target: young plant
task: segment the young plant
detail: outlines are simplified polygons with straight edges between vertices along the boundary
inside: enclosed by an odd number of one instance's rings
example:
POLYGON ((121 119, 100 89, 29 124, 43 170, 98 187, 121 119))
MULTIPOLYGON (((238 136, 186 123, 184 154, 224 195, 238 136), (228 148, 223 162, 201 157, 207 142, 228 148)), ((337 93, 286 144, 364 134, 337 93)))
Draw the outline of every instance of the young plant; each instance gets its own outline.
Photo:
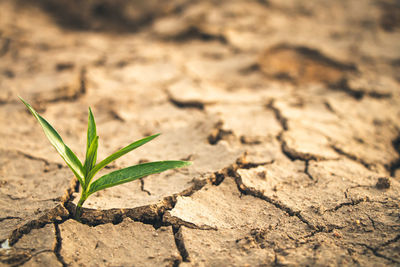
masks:
POLYGON ((159 134, 152 135, 132 143, 109 156, 100 162, 96 164, 97 159, 98 139, 94 117, 89 107, 89 112, 87 138, 86 155, 85 160, 81 163, 77 157, 65 143, 55 129, 42 117, 25 101, 20 97, 22 101, 41 125, 47 138, 61 156, 72 171, 82 187, 81 195, 76 208, 75 216, 79 221, 82 210, 82 206, 88 197, 92 194, 103 189, 129 182, 149 175, 162 172, 169 169, 178 168, 190 165, 192 162, 184 161, 162 161, 145 163, 136 165, 112 172, 105 175, 92 182, 93 178, 96 173, 115 160, 133 150, 157 137, 159 134))

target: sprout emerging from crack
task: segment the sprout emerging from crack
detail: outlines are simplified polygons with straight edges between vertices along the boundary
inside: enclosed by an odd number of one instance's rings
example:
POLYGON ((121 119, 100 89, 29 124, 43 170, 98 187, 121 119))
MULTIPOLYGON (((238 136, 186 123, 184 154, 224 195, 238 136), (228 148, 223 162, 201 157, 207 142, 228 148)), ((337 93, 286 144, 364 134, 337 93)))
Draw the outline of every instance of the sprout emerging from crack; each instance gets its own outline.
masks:
POLYGON ((89 112, 87 138, 86 155, 85 160, 81 163, 77 157, 65 143, 55 129, 26 102, 20 97, 22 101, 41 125, 47 138, 61 156, 72 171, 82 187, 81 197, 76 207, 75 218, 79 221, 82 211, 82 206, 88 197, 92 194, 98 191, 135 180, 151 174, 159 173, 167 170, 191 165, 191 162, 185 161, 162 161, 145 163, 136 165, 112 172, 105 175, 92 182, 93 178, 96 173, 115 160, 133 150, 157 137, 159 134, 152 135, 132 143, 109 156, 100 162, 96 164, 97 159, 98 139, 94 117, 90 107, 89 112))

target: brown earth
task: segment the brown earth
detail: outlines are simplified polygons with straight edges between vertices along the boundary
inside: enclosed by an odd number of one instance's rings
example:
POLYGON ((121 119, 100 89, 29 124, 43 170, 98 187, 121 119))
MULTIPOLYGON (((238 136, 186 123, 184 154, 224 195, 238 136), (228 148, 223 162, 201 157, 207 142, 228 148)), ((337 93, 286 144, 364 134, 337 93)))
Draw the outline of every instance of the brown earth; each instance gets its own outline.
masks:
POLYGON ((381 0, 361 1, 277 1, 195 1, 59 0, 1 0, 0 5, 0 167, 0 265, 11 266, 384 266, 400 266, 400 6, 398 1, 381 0), (125 167, 143 161, 186 159, 195 163, 188 168, 169 171, 94 194, 84 205, 83 224, 75 221, 72 215, 79 189, 69 170, 46 139, 37 123, 16 96, 23 96, 50 121, 81 159, 84 155, 87 108, 91 106, 96 118, 100 140, 99 159, 143 136, 159 132, 164 133, 154 141, 120 159, 107 170, 125 167))

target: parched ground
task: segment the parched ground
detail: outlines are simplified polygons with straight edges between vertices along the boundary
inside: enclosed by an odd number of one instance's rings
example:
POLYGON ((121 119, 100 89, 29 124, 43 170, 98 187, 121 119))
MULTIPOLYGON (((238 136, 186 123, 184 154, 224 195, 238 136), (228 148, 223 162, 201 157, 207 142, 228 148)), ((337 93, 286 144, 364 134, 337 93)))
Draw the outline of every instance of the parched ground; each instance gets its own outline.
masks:
POLYGON ((0 5, 0 243, 0 265, 11 266, 377 266, 400 266, 400 6, 398 1, 381 0, 359 1, 278 1, 195 1, 59 0, 1 0, 0 5), (104 190, 90 197, 84 206, 83 223, 75 221, 72 217, 79 189, 69 170, 46 139, 39 125, 18 99, 21 95, 58 129, 65 142, 83 159, 88 106, 92 106, 100 137, 99 159, 135 140, 161 131, 160 137, 120 159, 105 171, 121 168, 145 161, 183 159, 195 162, 188 168, 172 170, 124 185, 104 190))

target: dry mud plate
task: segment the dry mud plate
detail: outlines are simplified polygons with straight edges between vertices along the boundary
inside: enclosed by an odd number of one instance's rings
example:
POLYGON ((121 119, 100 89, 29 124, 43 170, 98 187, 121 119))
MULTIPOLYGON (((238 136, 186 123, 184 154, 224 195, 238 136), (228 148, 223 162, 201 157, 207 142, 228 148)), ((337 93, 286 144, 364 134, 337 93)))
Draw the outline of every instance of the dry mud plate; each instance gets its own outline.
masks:
POLYGON ((193 1, 59 0, 1 0, 0 5, 0 243, 0 266, 400 266, 400 6, 398 1, 380 0, 300 1, 193 1), (76 221, 72 215, 80 190, 70 171, 46 139, 40 127, 18 99, 18 94, 29 101, 60 133, 64 140, 80 158, 84 157, 88 106, 92 107, 97 122, 100 141, 99 160, 139 138, 161 132, 161 136, 117 161, 105 171, 110 171, 142 162, 161 160, 191 160, 194 164, 190 167, 169 171, 96 193, 85 202, 82 223, 76 221))

